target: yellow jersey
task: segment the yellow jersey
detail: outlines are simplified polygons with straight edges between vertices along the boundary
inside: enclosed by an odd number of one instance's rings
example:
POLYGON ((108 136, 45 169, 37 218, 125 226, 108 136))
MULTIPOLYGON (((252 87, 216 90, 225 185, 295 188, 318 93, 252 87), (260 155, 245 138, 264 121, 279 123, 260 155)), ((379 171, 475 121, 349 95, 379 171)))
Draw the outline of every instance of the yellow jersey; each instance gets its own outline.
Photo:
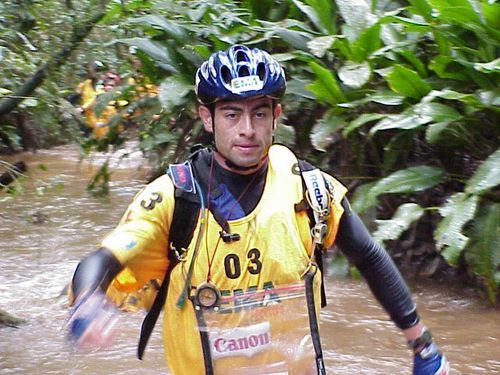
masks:
MULTIPOLYGON (((189 268, 192 264, 190 295, 209 278, 223 297, 228 298, 240 294, 285 288, 300 284, 310 262, 313 248, 307 211, 295 212, 295 205, 302 201, 304 197, 302 178, 297 172, 297 160, 294 154, 284 146, 274 145, 269 150, 268 165, 263 192, 259 202, 252 212, 240 219, 228 221, 231 233, 239 233, 239 241, 223 242, 220 237, 221 228, 209 210, 199 210, 203 220, 198 220, 191 242, 182 260, 172 271, 163 315, 165 352, 167 365, 173 374, 204 374, 203 351, 200 341, 199 323, 192 303, 188 300, 180 309, 176 305, 185 283, 189 268), (195 244, 200 233, 202 237, 195 256, 195 244)), ((108 248, 133 276, 137 289, 152 279, 162 279, 168 265, 169 233, 174 207, 174 187, 169 175, 164 175, 146 186, 135 198, 118 225, 102 242, 102 246, 108 248)), ((347 191, 343 185, 331 176, 324 174, 330 189, 330 214, 327 220, 327 228, 323 245, 327 248, 333 245, 343 210, 341 202, 347 191)), ((313 286, 315 299, 319 301, 320 287, 320 276, 319 271, 314 278, 313 286)), ((256 358, 266 361, 268 357, 258 354, 256 358)))

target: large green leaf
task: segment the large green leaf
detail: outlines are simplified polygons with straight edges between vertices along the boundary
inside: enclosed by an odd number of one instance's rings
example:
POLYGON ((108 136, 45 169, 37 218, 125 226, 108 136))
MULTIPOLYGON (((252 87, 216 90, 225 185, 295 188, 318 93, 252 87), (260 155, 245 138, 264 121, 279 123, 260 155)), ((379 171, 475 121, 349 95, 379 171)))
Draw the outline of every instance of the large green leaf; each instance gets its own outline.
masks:
POLYGON ((388 116, 377 123, 370 131, 371 135, 380 130, 395 129, 405 129, 403 130, 413 129, 429 123, 450 123, 454 121, 460 120, 463 116, 451 107, 440 103, 428 102, 422 102, 411 107, 402 113, 388 116))
POLYGON ((146 38, 140 38, 130 38, 118 39, 114 41, 117 43, 122 43, 141 50, 148 55, 158 63, 164 69, 173 73, 177 73, 178 72, 174 65, 175 64, 170 55, 167 48, 160 43, 146 38))
POLYGON ((438 142, 441 138, 441 136, 451 123, 450 121, 442 121, 444 122, 434 123, 429 125, 426 129, 425 137, 426 141, 430 144, 434 144, 438 142))
POLYGON ((327 4, 326 9, 322 6, 324 1, 312 1, 310 0, 306 1, 309 5, 304 4, 302 1, 297 0, 293 0, 293 2, 301 12, 305 14, 316 27, 320 31, 325 34, 331 34, 334 32, 332 20, 331 13, 328 9, 328 5, 331 10, 331 4, 327 4))
POLYGON ((370 193, 376 196, 386 193, 409 193, 421 191, 432 187, 440 183, 443 177, 443 171, 439 168, 423 165, 421 166, 411 167, 406 169, 397 171, 386 177, 378 181, 372 189, 370 193))
POLYGON ((364 29, 374 23, 375 20, 373 14, 371 14, 369 6, 367 2, 362 0, 355 1, 351 0, 335 0, 341 15, 345 22, 345 26, 343 28, 343 34, 347 36, 350 41, 355 40, 364 29))
POLYGON ((305 0, 307 4, 311 6, 315 11, 322 25, 324 30, 329 34, 335 33, 335 17, 332 10, 333 8, 331 0, 305 0))
POLYGON ((386 15, 380 18, 379 23, 385 24, 386 23, 392 23, 402 25, 409 31, 414 32, 423 32, 430 31, 430 24, 417 17, 411 18, 404 17, 392 15, 386 15))
POLYGON ((318 37, 313 39, 307 43, 308 47, 313 55, 319 58, 322 58, 330 47, 332 47, 333 44, 337 38, 337 36, 332 35, 328 35, 326 36, 318 37))
POLYGON ((500 147, 495 152, 488 157, 479 167, 471 178, 467 181, 465 189, 466 193, 471 193, 478 194, 494 187, 500 184, 500 147))
POLYGON ((462 232, 463 226, 474 217, 478 202, 478 196, 465 194, 460 192, 452 195, 448 201, 438 210, 443 217, 434 232, 434 238, 438 249, 448 264, 455 266, 458 262, 458 260, 469 239, 462 232))
POLYGON ((160 16, 156 15, 148 15, 140 17, 129 19, 127 23, 132 24, 146 25, 155 28, 162 30, 168 34, 171 37, 175 39, 180 42, 184 42, 187 37, 187 34, 184 28, 181 27, 179 23, 172 21, 160 16))
POLYGON ((354 120, 352 121, 344 128, 343 132, 343 136, 348 136, 352 131, 365 124, 372 121, 378 120, 387 116, 385 114, 373 113, 364 113, 366 114, 362 114, 354 120))
POLYGON ((356 63, 348 61, 339 69, 338 73, 339 79, 347 86, 354 88, 359 88, 366 84, 369 80, 371 73, 370 65, 365 60, 361 63, 356 63))
POLYGON ((405 231, 406 231, 413 222, 419 220, 422 215, 423 215, 424 211, 418 204, 412 203, 406 203, 399 206, 392 218, 388 220, 376 220, 378 227, 376 231, 373 234, 374 239, 380 242, 397 239, 405 231))
POLYGON ((377 202, 376 196, 370 194, 370 190, 372 189, 376 182, 370 182, 372 183, 367 183, 357 188, 354 192, 351 199, 350 199, 353 210, 358 213, 362 213, 372 207, 376 206, 377 202))
POLYGON ((177 133, 169 132, 163 132, 153 136, 149 135, 145 136, 141 141, 141 148, 144 152, 148 152, 152 150, 156 147, 171 143, 177 142, 179 137, 177 133))
POLYGON ((380 32, 380 24, 376 24, 372 26, 367 28, 362 31, 357 39, 351 43, 351 47, 353 59, 357 62, 361 62, 368 58, 371 54, 379 49, 381 45, 380 32))
POLYGON ((361 212, 373 206, 377 203, 377 197, 382 194, 393 193, 411 193, 421 191, 432 187, 440 183, 443 178, 443 171, 439 168, 423 165, 421 166, 411 167, 406 169, 397 171, 373 184, 368 188, 363 188, 362 192, 364 196, 362 198, 358 196, 357 198, 360 202, 358 206, 361 212))
POLYGON ((463 25, 474 24, 481 24, 481 16, 478 11, 480 10, 473 6, 471 1, 467 0, 428 0, 429 4, 436 10, 440 17, 445 21, 456 23, 463 25))
POLYGON ((420 15, 425 19, 427 20, 431 19, 432 15, 432 9, 427 0, 409 0, 410 5, 412 6, 408 8, 413 13, 420 15))
POLYGON ((487 63, 475 63, 473 68, 483 73, 488 73, 486 74, 493 73, 500 73, 500 58, 498 58, 494 60, 487 63))
POLYGON ((469 76, 467 75, 464 67, 457 64, 452 56, 442 54, 435 57, 429 64, 429 68, 435 72, 439 77, 444 78, 461 81, 465 82, 469 80, 469 76))
POLYGON ((390 115, 384 118, 380 121, 374 126, 370 130, 370 134, 374 134, 378 131, 382 130, 395 129, 400 129, 405 130, 414 129, 419 127, 430 122, 430 117, 421 117, 410 110, 404 112, 401 114, 390 115))
POLYGON ((333 74, 327 69, 315 62, 312 62, 309 64, 316 76, 316 80, 312 83, 306 86, 307 89, 314 93, 319 101, 327 102, 334 107, 338 102, 342 102, 346 100, 344 95, 338 86, 337 81, 333 74))
POLYGON ((345 119, 341 116, 340 116, 332 110, 328 110, 325 114, 315 125, 312 130, 311 135, 311 141, 314 147, 318 150, 323 151, 338 138, 338 134, 339 130, 345 126, 345 119))
POLYGON ((426 95, 431 90, 431 86, 420 77, 417 72, 397 63, 386 77, 389 87, 394 91, 407 97, 410 97, 415 99, 419 99, 426 95))
POLYGON ((480 101, 472 94, 467 94, 459 92, 449 89, 444 89, 442 90, 433 90, 426 95, 422 100, 422 102, 429 102, 434 100, 435 98, 439 98, 449 100, 455 100, 467 104, 477 106, 481 105, 480 101))
POLYGON ((486 207, 475 220, 471 236, 470 245, 467 249, 465 254, 467 263, 472 266, 474 273, 483 279, 489 301, 494 304, 497 298, 500 286, 500 204, 495 203, 486 207))
POLYGON ((176 106, 183 104, 186 100, 186 96, 190 93, 192 89, 192 85, 189 83, 187 83, 175 76, 171 76, 163 81, 159 88, 158 98, 162 106, 166 111, 170 111, 176 106))

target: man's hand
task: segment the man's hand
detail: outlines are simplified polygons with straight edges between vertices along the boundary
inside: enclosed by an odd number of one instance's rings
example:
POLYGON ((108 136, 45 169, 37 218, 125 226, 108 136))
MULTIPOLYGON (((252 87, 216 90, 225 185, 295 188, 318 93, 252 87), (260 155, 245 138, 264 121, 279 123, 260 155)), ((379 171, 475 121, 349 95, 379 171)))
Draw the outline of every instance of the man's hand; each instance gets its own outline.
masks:
POLYGON ((116 326, 119 312, 116 308, 105 296, 98 288, 97 290, 82 293, 76 300, 69 319, 67 323, 68 336, 71 342, 78 348, 91 348, 102 349, 110 346, 116 333, 116 326))
POLYGON ((449 363, 443 354, 440 353, 435 343, 431 341, 417 353, 414 356, 413 375, 449 375, 449 363))

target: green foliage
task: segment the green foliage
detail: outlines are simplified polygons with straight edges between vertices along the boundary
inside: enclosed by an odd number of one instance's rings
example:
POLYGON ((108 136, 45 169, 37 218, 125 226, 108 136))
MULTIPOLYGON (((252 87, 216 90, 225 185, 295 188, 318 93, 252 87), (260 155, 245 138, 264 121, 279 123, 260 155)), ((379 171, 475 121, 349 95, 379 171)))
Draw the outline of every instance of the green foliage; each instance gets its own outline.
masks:
POLYGON ((467 262, 471 265, 473 270, 483 281, 489 300, 494 303, 497 299, 500 288, 500 228, 498 224, 500 221, 500 204, 496 203, 486 206, 480 213, 474 223, 471 235, 473 239, 470 243, 466 256, 467 262))
MULTIPOLYGON (((476 209, 496 204, 500 172, 498 158, 500 81, 498 56, 500 47, 499 5, 484 2, 435 0, 413 0, 404 8, 397 2, 353 2, 337 0, 337 8, 345 23, 340 25, 342 33, 333 35, 317 28, 322 35, 314 33, 305 53, 310 53, 313 59, 303 57, 293 67, 294 72, 300 71, 305 86, 326 109, 311 129, 312 145, 328 159, 328 153, 342 142, 352 143, 352 155, 342 154, 343 158, 350 157, 355 168, 350 171, 359 175, 373 174, 373 167, 378 167, 378 180, 359 187, 352 198, 353 207, 360 212, 381 206, 380 195, 400 196, 392 218, 378 222, 379 227, 375 234, 380 241, 396 240, 413 223, 421 220, 423 210, 428 210, 436 223, 433 229, 436 248, 450 265, 457 266, 464 253, 466 262, 471 262, 472 245, 477 243, 477 230, 466 235, 469 222, 474 224, 483 210, 476 209), (441 192, 429 208, 425 206, 431 191, 441 192), (345 139, 338 139, 340 130, 345 139), (421 166, 408 168, 408 164, 421 166)), ((485 279, 485 285, 492 285, 494 276, 468 263, 476 273, 485 279)), ((311 9, 299 5, 300 10, 315 24, 311 9)), ((488 244, 484 252, 492 255, 488 244)))
MULTIPOLYGON (((353 208, 360 212, 376 209, 388 219, 378 220, 377 239, 385 242, 406 236, 407 229, 424 220, 429 228, 418 240, 432 244, 448 263, 458 267, 463 264, 482 279, 491 302, 498 290, 498 230, 483 231, 498 219, 499 154, 500 62, 500 7, 497 2, 465 0, 353 1, 346 0, 218 1, 135 1, 106 2, 106 16, 69 64, 54 75, 33 100, 25 101, 23 109, 32 114, 52 113, 40 118, 56 137, 64 137, 66 132, 49 127, 69 111, 57 97, 72 92, 78 81, 70 72, 84 72, 85 61, 99 59, 122 74, 131 71, 132 62, 140 73, 159 88, 158 97, 137 101, 126 84, 99 99, 97 109, 102 111, 110 100, 128 100, 130 110, 140 109, 141 115, 133 120, 141 148, 156 169, 185 155, 192 144, 208 143, 196 114, 196 100, 192 91, 194 73, 201 62, 213 52, 237 42, 264 48, 273 54, 285 67, 289 84, 284 102, 285 117, 276 138, 295 148, 296 152, 349 182, 364 177, 351 198, 353 208)), ((0 4, 0 22, 7 27, 0 32, 0 63, 7 63, 0 81, 0 95, 8 95, 46 58, 52 46, 61 46, 73 26, 93 2, 84 1, 60 15, 63 2, 50 0, 42 7, 37 1, 21 13, 13 1, 0 4), (29 29, 34 19, 39 28, 29 29)), ((128 135, 117 131, 101 140, 85 140, 84 146, 105 150, 110 144, 118 148, 128 135)), ((103 168, 93 184, 104 192, 109 172, 103 168)), ((17 142, 6 121, 0 124, 0 135, 17 142)), ((77 114, 70 113, 72 123, 82 122, 77 114)))
POLYGON ((92 196, 97 197, 103 197, 108 195, 109 191, 109 186, 110 174, 108 162, 105 162, 99 169, 87 186, 87 190, 91 193, 92 196))
POLYGON ((406 203, 399 206, 391 219, 387 220, 376 220, 379 228, 373 233, 374 239, 379 241, 384 240, 397 240, 401 234, 408 229, 413 222, 420 219, 425 211, 417 204, 411 203, 406 203))
POLYGON ((425 190, 435 186, 441 182, 443 178, 443 172, 441 169, 429 166, 418 166, 416 167, 411 167, 403 170, 399 170, 386 177, 381 179, 371 186, 369 190, 364 192, 367 197, 362 198, 367 202, 363 205, 355 201, 356 206, 359 212, 363 212, 377 203, 376 199, 380 194, 413 193, 425 190))
POLYGON ((500 184, 500 147, 484 161, 475 172, 473 176, 468 180, 465 188, 465 192, 473 194, 479 194, 494 188, 500 184))
POLYGON ((478 203, 478 197, 475 195, 469 195, 462 193, 454 193, 444 205, 440 207, 439 211, 444 220, 441 220, 434 233, 437 247, 442 253, 447 262, 452 265, 457 265, 461 253, 465 247, 469 239, 462 232, 465 224, 474 217, 478 203))

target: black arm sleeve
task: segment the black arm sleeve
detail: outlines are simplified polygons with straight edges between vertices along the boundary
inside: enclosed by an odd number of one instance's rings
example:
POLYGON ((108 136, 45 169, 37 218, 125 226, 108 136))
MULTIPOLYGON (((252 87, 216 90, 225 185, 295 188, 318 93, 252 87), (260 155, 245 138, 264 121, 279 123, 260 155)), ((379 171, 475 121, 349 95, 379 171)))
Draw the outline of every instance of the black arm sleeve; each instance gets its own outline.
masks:
POLYGON ((113 279, 123 268, 121 264, 111 252, 111 251, 105 248, 101 248, 86 256, 78 265, 72 278, 72 291, 75 299, 79 296, 81 292, 88 290, 94 290, 99 287, 104 293, 113 279))
POLYGON ((345 211, 340 221, 336 244, 352 264, 356 266, 366 280, 372 292, 378 301, 389 314, 391 318, 400 329, 410 328, 419 322, 415 304, 412 299, 408 288, 396 266, 384 248, 375 242, 357 214, 351 210, 348 202, 345 197, 342 203, 345 211))

